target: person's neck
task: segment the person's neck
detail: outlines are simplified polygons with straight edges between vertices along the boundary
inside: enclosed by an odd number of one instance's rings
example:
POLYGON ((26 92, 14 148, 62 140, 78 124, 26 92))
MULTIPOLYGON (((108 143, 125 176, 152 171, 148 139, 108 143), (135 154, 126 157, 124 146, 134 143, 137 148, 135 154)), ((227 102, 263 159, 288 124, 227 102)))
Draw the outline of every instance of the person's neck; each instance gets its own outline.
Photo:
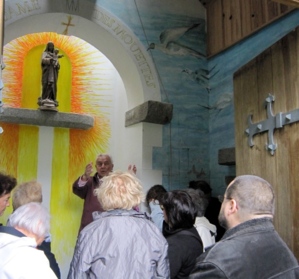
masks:
POLYGON ((273 215, 269 213, 252 213, 254 214, 250 214, 245 218, 239 219, 241 218, 231 220, 231 222, 229 224, 229 229, 236 227, 236 226, 241 224, 247 221, 253 220, 254 219, 269 218, 273 219, 273 215))
POLYGON ((25 235, 26 236, 30 238, 33 238, 38 246, 39 245, 40 245, 42 241, 41 238, 40 238, 32 233, 31 233, 24 229, 23 228, 15 227, 15 229, 19 231, 25 235))

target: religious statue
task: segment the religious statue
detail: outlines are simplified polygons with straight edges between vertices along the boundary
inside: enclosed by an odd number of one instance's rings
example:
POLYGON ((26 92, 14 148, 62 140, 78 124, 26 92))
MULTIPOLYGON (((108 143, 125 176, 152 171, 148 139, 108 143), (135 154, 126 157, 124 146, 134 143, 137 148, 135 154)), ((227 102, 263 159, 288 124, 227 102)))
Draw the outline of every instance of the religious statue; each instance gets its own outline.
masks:
POLYGON ((54 42, 49 41, 42 55, 41 63, 42 71, 42 94, 38 100, 38 104, 42 110, 57 110, 58 103, 56 99, 57 95, 57 83, 60 66, 58 59, 63 57, 63 55, 59 55, 59 50, 54 48, 54 42))

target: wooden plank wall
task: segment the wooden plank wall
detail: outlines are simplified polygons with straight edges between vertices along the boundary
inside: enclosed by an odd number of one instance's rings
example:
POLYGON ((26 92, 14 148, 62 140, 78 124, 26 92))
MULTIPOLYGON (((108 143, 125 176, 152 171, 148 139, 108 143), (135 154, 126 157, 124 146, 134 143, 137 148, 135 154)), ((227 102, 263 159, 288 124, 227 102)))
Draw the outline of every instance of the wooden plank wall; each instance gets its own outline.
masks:
POLYGON ((280 235, 291 249, 299 261, 299 166, 298 162, 299 154, 299 121, 274 130, 274 141, 278 147, 273 156, 266 150, 265 145, 269 141, 267 132, 253 136, 254 146, 250 148, 248 144, 248 138, 245 131, 248 127, 247 117, 251 114, 253 123, 266 120, 267 116, 264 104, 269 92, 276 97, 272 107, 273 114, 289 112, 299 108, 299 27, 289 34, 239 70, 234 75, 235 132, 236 171, 237 175, 250 174, 261 176, 273 185, 276 196, 276 207, 274 224, 280 235))
POLYGON ((207 56, 209 57, 218 53, 229 47, 265 26, 285 14, 294 9, 294 7, 267 0, 212 0, 207 3, 207 56))

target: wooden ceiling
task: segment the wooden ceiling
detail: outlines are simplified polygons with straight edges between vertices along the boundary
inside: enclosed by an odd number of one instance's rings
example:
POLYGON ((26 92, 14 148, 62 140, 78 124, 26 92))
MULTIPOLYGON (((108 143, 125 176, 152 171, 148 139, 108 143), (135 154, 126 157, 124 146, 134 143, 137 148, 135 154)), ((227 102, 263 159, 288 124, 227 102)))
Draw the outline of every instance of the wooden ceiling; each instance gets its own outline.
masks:
POLYGON ((276 2, 291 6, 299 8, 299 0, 273 0, 271 1, 276 2))
POLYGON ((211 1, 209 0, 199 0, 199 2, 200 2, 204 5, 202 6, 206 6, 206 4, 207 4, 211 1))
MULTIPOLYGON (((272 0, 273 2, 277 2, 282 4, 295 7, 299 8, 299 0, 272 0)), ((214 0, 199 0, 205 7, 208 4, 210 4, 208 3, 213 1, 214 0)))

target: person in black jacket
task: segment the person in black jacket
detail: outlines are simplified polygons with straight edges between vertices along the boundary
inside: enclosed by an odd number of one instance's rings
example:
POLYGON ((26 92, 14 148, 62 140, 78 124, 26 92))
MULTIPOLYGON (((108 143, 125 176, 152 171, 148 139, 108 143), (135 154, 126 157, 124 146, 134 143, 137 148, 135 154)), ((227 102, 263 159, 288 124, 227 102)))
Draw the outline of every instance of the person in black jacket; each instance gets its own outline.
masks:
POLYGON ((226 190, 219 217, 220 224, 227 229, 222 239, 197 259, 196 265, 189 278, 192 279, 203 279, 218 278, 241 279, 239 278, 254 279, 260 278, 269 279, 299 279, 299 268, 298 263, 293 254, 275 230, 272 222, 274 213, 274 192, 272 186, 265 180, 257 176, 251 175, 244 175, 237 177, 231 182, 226 190))
POLYGON ((203 243, 194 225, 196 214, 196 209, 189 194, 184 191, 178 190, 174 190, 164 194, 161 199, 161 207, 164 214, 163 233, 168 243, 168 253, 170 268, 170 274, 172 279, 179 279, 188 278, 189 274, 194 267, 196 258, 203 253, 203 243))

